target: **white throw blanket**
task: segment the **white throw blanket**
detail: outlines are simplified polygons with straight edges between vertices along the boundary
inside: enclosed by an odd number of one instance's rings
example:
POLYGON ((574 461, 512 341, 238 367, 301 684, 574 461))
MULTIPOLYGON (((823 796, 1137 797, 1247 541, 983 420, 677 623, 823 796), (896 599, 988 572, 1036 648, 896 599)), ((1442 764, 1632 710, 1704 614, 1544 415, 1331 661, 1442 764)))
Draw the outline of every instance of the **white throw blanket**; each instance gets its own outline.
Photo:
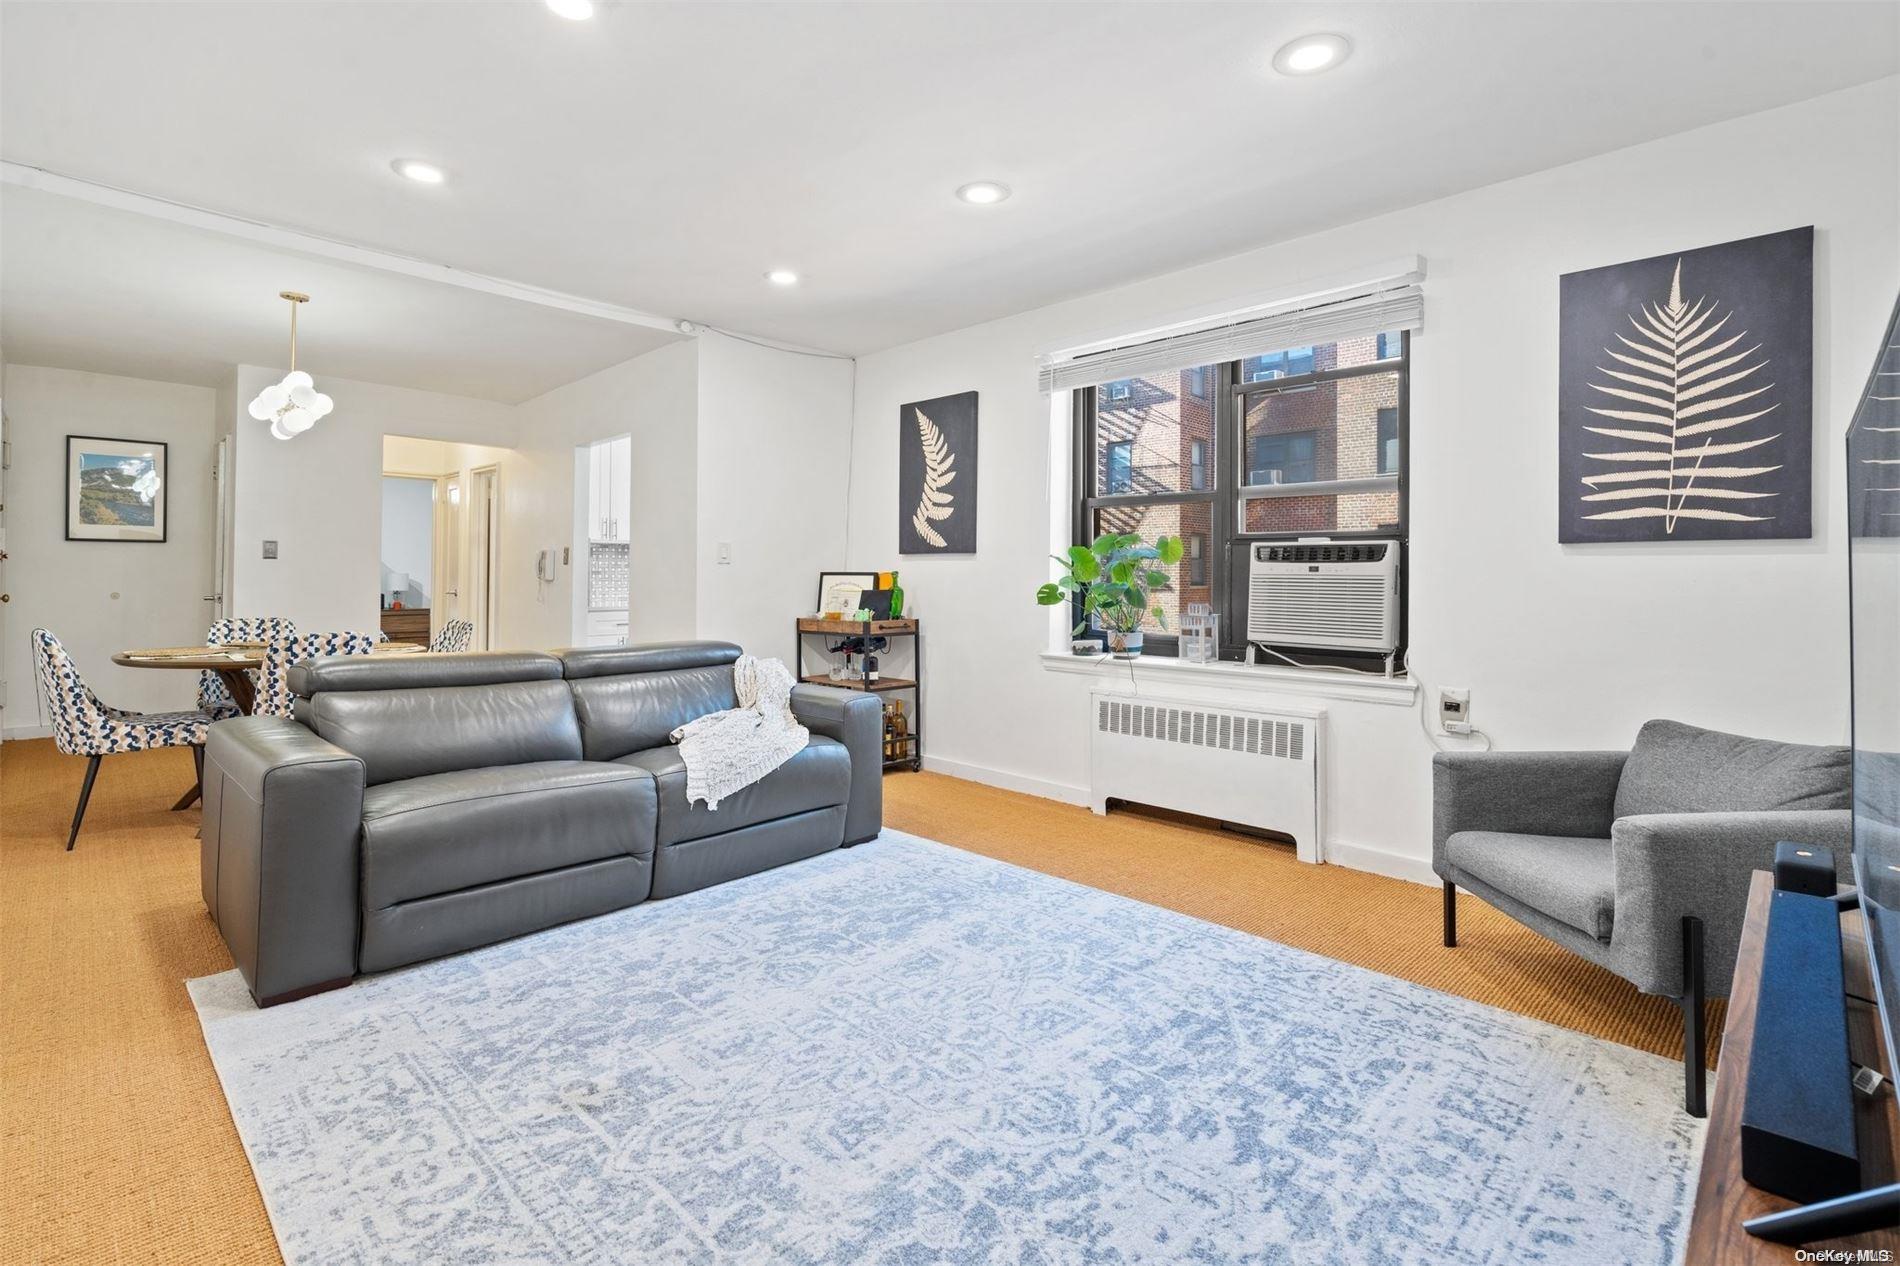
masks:
POLYGON ((788 669, 779 659, 763 659, 742 655, 734 665, 736 708, 702 716, 672 731, 670 738, 677 743, 686 768, 688 803, 704 799, 709 809, 716 810, 720 800, 760 780, 807 746, 810 733, 796 721, 789 702, 794 682, 788 669))

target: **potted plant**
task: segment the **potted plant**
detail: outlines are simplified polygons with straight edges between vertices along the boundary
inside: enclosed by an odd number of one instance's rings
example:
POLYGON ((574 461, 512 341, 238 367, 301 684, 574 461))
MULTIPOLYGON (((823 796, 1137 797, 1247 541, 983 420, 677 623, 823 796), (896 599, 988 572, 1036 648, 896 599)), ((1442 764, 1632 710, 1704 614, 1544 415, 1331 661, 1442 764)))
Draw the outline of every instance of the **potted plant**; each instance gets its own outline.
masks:
POLYGON ((1073 632, 1078 636, 1094 621, 1106 631, 1110 651, 1123 659, 1141 654, 1143 625, 1150 614, 1163 629, 1167 626, 1163 608, 1151 601, 1151 592, 1168 583, 1169 575, 1161 568, 1179 563, 1185 549, 1179 537, 1163 536, 1148 545, 1135 533, 1105 533, 1088 545, 1069 546, 1066 557, 1052 556, 1064 571, 1058 580, 1040 586, 1036 600, 1047 607, 1074 600, 1079 602, 1081 617, 1073 632))

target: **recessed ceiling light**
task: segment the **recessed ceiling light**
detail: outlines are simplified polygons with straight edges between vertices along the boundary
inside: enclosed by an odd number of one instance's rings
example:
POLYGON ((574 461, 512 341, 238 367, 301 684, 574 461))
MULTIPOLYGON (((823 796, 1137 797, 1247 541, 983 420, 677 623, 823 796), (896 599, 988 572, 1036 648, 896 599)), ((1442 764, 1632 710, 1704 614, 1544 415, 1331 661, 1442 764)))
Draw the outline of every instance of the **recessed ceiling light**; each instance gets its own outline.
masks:
POLYGON ((442 168, 422 160, 405 158, 396 160, 391 164, 393 170, 408 179, 422 184, 437 185, 444 183, 447 175, 442 168))
POLYGON ((1315 74, 1332 68, 1344 61, 1351 51, 1351 44, 1344 36, 1327 33, 1302 37, 1283 46, 1273 57, 1273 66, 1280 73, 1293 76, 1315 74))
POLYGON ((595 7, 592 0, 546 0, 547 7, 557 15, 570 20, 579 21, 590 19, 594 15, 595 7))
POLYGON ((993 181, 977 181, 960 187, 956 192, 957 197, 964 202, 975 205, 991 205, 1002 202, 1011 196, 1011 189, 1002 183, 993 181))
POLYGON ((800 279, 799 274, 793 270, 782 268, 778 268, 769 271, 765 274, 766 280, 775 285, 785 287, 796 285, 800 279))

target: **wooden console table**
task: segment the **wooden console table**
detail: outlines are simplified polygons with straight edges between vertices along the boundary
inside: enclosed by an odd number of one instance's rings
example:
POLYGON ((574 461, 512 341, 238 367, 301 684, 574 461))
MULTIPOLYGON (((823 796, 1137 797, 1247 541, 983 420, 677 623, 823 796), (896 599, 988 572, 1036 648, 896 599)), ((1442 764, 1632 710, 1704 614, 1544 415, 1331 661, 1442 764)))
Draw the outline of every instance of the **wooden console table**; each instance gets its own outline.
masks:
MULTIPOLYGON (((1751 1266, 1756 1263, 1795 1263, 1797 1248, 1755 1239, 1741 1229, 1744 1219, 1793 1207, 1796 1203, 1750 1187, 1742 1180, 1739 1127, 1748 1070, 1773 876, 1761 870, 1753 875, 1712 1099, 1708 1130, 1684 1266, 1751 1266)), ((1843 956, 1851 1059, 1893 1075, 1881 1049, 1860 913, 1851 911, 1842 918, 1843 956)), ((1900 1115, 1891 1083, 1872 1098, 1856 1095, 1858 1140, 1865 1187, 1893 1182, 1896 1171, 1896 1140, 1900 1140, 1900 1115)), ((1805 1248, 1847 1251, 1846 1261, 1900 1261, 1900 1229, 1808 1244, 1805 1248), (1856 1259, 1853 1252, 1872 1249, 1873 1255, 1856 1259)))

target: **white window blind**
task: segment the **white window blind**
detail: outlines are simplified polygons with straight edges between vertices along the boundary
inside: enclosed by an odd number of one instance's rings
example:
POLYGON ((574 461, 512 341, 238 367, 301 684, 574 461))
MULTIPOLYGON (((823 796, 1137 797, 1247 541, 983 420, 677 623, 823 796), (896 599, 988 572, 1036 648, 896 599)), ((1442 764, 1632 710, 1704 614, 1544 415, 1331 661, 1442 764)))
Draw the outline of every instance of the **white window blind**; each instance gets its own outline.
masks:
POLYGON ((1325 344, 1397 330, 1420 331, 1423 327, 1423 295, 1415 273, 1364 283, 1357 293, 1331 294, 1322 301, 1283 310, 1237 314, 1230 322, 1211 316, 1206 324, 1164 337, 1105 347, 1097 345, 1079 353, 1050 353, 1041 369, 1040 382, 1043 391, 1065 390, 1247 358, 1291 348, 1325 344))

